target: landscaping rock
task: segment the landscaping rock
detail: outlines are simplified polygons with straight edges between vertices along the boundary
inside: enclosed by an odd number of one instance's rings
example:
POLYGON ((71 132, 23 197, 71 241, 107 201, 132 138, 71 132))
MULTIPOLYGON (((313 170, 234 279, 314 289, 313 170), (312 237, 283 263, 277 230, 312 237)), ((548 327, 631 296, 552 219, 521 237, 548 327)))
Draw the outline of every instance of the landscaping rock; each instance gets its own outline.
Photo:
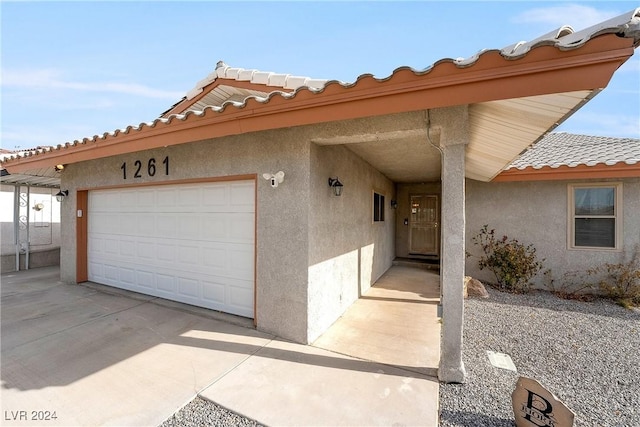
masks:
POLYGON ((469 276, 465 276, 464 283, 464 298, 468 298, 470 296, 475 297, 486 298, 490 297, 484 286, 480 281, 469 276))

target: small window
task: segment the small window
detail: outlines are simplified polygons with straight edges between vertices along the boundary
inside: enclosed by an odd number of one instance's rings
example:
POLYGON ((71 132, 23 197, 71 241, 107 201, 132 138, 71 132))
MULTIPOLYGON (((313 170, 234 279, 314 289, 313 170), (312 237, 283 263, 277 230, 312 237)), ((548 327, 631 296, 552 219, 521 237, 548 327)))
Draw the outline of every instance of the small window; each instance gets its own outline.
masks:
POLYGON ((618 249, 621 221, 621 183, 613 184, 583 185, 569 185, 570 197, 570 247, 578 249, 582 248, 603 249, 618 249))
POLYGON ((384 221, 385 217, 385 196, 378 193, 374 191, 373 200, 373 222, 379 222, 384 221))

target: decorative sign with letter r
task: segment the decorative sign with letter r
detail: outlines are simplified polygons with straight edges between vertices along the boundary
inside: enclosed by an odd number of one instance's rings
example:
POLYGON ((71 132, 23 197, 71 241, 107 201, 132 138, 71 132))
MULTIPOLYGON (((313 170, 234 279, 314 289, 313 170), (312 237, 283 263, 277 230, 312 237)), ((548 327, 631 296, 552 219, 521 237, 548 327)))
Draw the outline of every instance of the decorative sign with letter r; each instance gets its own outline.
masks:
POLYGON ((565 405, 551 393, 534 380, 526 377, 520 377, 517 382, 512 398, 516 427, 569 427, 573 426, 574 418, 574 413, 565 405))

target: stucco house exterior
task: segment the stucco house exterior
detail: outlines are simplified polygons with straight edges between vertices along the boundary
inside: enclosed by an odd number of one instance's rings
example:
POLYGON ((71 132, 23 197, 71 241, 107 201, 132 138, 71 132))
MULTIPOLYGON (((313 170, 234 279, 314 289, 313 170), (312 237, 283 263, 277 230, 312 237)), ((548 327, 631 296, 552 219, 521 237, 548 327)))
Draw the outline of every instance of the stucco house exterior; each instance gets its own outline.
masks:
MULTIPOLYGON (((467 250, 471 253, 480 253, 471 240, 486 223, 500 235, 505 235, 535 246, 539 258, 544 258, 544 269, 551 269, 547 275, 539 274, 532 281, 540 288, 548 287, 550 279, 559 284, 570 279, 575 274, 584 275, 588 269, 607 263, 621 263, 629 260, 640 246, 640 139, 603 137, 562 133, 552 133, 533 146, 490 182, 486 183, 471 180, 467 181, 467 250)), ((468 258, 466 273, 487 280, 496 280, 489 273, 478 269, 476 258, 468 258)))
POLYGON ((445 59, 420 72, 403 66, 383 80, 366 74, 349 84, 232 67, 222 63, 157 120, 5 160, 2 165, 11 175, 63 166, 60 190, 69 192, 61 207, 61 279, 68 283, 97 282, 252 318, 259 329, 302 343, 312 342, 391 266, 396 256, 440 260, 442 323, 440 380, 462 383, 465 373, 462 360, 463 280, 465 273, 465 249, 469 208, 477 209, 474 194, 492 184, 520 153, 555 128, 606 86, 616 70, 632 56, 640 41, 640 9, 576 33, 567 26, 534 40, 483 52, 466 59, 445 59))

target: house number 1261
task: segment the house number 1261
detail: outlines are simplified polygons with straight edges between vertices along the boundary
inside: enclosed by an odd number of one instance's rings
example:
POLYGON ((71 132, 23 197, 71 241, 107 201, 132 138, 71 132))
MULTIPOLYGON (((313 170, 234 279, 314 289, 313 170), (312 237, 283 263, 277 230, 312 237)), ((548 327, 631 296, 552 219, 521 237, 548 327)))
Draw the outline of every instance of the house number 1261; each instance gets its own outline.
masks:
MULTIPOLYGON (((155 176, 158 169, 155 158, 150 158, 147 163, 146 168, 146 172, 147 176, 151 177, 155 176)), ((133 170, 134 168, 133 178, 142 178, 144 170, 143 169, 143 162, 139 160, 135 160, 133 170)), ((168 176, 169 174, 169 158, 167 155, 162 162, 162 166, 164 167, 164 174, 168 176)), ((124 162, 121 167, 123 174, 123 179, 127 180, 127 162, 124 162)))

